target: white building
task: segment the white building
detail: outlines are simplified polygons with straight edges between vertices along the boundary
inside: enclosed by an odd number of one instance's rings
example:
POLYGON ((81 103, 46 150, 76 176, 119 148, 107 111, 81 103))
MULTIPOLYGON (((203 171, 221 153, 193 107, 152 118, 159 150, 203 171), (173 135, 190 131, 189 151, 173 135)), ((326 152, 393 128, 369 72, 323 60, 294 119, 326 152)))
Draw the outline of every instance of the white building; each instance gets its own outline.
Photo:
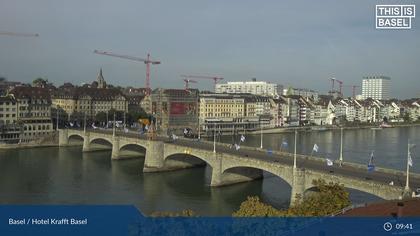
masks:
POLYGON ((391 80, 390 77, 382 76, 368 76, 363 78, 362 85, 362 95, 364 99, 370 98, 382 100, 385 100, 390 98, 390 84, 391 80))
POLYGON ((318 101, 319 97, 319 93, 316 91, 308 89, 302 88, 294 88, 291 87, 283 89, 282 93, 284 96, 293 95, 297 95, 302 97, 309 98, 316 102, 318 101))
POLYGON ((254 79, 253 81, 237 82, 228 82, 225 84, 216 84, 216 93, 248 93, 256 95, 273 97, 277 97, 282 94, 283 86, 278 84, 261 81, 257 81, 254 79))

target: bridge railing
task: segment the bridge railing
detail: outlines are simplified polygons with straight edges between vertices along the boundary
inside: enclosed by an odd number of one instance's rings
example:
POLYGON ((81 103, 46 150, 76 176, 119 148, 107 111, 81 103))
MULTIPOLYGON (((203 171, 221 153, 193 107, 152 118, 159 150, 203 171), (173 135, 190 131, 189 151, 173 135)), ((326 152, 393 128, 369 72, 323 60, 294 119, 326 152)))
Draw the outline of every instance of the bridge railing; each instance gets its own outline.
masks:
MULTIPOLYGON (((405 176, 405 172, 403 171, 380 167, 375 167, 376 171, 381 171, 379 172, 387 173, 392 175, 396 175, 405 176)), ((297 154, 297 158, 301 160, 308 160, 320 162, 326 162, 325 157, 313 156, 297 154)), ((350 166, 357 169, 367 169, 367 166, 362 164, 349 162, 343 162, 342 165, 350 166)), ((262 149, 257 147, 245 146, 241 146, 241 149, 245 150, 262 152, 267 153, 268 149, 262 149)), ((272 150, 271 153, 276 155, 283 156, 293 157, 294 153, 280 151, 276 150, 272 150)), ((104 130, 87 129, 88 132, 95 132, 95 131, 103 133, 112 133, 112 129, 104 130)), ((216 144, 217 147, 231 147, 231 144, 218 142, 216 144)), ((201 143, 205 143, 209 145, 213 145, 213 141, 200 140, 201 143)), ((410 176, 417 178, 420 178, 420 174, 416 173, 410 173, 410 176)), ((116 135, 120 136, 126 134, 122 131, 117 131, 116 135)), ((192 140, 184 137, 179 137, 179 139, 186 140, 192 140)), ((147 138, 147 135, 145 135, 136 138, 143 138, 143 139, 147 138)), ((132 131, 128 133, 131 135, 138 133, 132 131)), ((82 131, 83 133, 83 129, 71 129, 73 130, 82 131)), ((160 135, 160 138, 167 137, 160 135)), ((336 159, 336 164, 340 163, 336 159)))

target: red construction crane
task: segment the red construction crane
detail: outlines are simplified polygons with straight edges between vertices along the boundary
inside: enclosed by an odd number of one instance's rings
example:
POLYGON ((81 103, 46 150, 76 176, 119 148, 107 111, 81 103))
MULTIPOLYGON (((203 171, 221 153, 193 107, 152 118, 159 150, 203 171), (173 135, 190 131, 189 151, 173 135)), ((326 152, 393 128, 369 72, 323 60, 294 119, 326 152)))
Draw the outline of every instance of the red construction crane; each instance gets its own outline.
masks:
POLYGON ((183 79, 185 83, 185 90, 188 91, 189 89, 189 83, 197 83, 197 81, 189 79, 183 79))
POLYGON ((343 82, 339 80, 335 79, 335 82, 336 80, 339 84, 339 92, 342 96, 342 92, 343 82))
POLYGON ((144 59, 136 57, 124 55, 117 54, 109 52, 104 51, 94 50, 94 53, 102 55, 112 56, 135 61, 144 62, 144 64, 146 64, 146 90, 147 95, 150 95, 151 90, 150 85, 150 64, 156 65, 162 63, 159 61, 152 61, 150 58, 150 54, 147 54, 147 59, 144 59))
POLYGON ((10 32, 4 31, 0 31, 0 35, 12 36, 25 37, 39 37, 39 34, 25 33, 10 32))
POLYGON ((180 75, 183 77, 187 79, 193 78, 196 79, 212 79, 214 82, 214 88, 216 91, 216 85, 218 82, 219 81, 225 79, 221 77, 208 76, 204 76, 188 75, 180 75))

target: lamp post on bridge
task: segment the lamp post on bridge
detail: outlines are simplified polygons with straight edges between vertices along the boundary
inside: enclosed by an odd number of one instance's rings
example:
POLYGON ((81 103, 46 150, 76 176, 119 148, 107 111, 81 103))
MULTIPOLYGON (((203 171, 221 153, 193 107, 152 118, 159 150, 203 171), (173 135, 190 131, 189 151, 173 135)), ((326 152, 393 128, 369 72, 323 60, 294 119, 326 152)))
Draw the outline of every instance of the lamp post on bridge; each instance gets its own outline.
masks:
POLYGON ((339 161, 340 161, 339 165, 342 166, 343 158, 343 127, 341 127, 340 131, 341 129, 340 149, 340 154, 339 161))
POLYGON ((260 120, 260 148, 263 149, 263 131, 261 119, 260 120))
POLYGON ((297 129, 295 129, 294 144, 294 161, 293 168, 296 169, 297 165, 296 163, 297 159, 296 161, 297 155, 297 129))
POLYGON ((213 131, 214 135, 213 134, 214 138, 213 136, 214 139, 213 146, 213 152, 216 153, 216 125, 214 122, 214 127, 213 131))
POLYGON ((86 133, 86 119, 87 121, 86 116, 86 112, 84 112, 84 133, 86 133))
POLYGON ((201 136, 200 129, 201 129, 200 124, 200 119, 198 116, 198 140, 202 139, 201 138, 201 136))
POLYGON ((58 131, 59 119, 59 112, 58 107, 57 105, 56 112, 56 131, 58 131))
POLYGON ((114 111, 113 118, 113 137, 115 137, 116 127, 116 114, 114 111))

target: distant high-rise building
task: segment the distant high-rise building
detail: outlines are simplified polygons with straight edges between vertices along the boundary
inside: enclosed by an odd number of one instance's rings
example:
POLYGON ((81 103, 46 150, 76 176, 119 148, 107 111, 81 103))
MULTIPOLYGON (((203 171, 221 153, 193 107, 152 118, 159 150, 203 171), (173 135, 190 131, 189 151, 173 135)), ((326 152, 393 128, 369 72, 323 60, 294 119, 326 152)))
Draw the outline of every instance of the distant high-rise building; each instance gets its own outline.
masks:
POLYGON ((256 95, 273 97, 277 97, 281 95, 283 90, 283 86, 278 84, 261 81, 256 81, 254 78, 253 81, 239 82, 228 82, 224 84, 216 84, 216 93, 229 93, 233 94, 242 93, 248 93, 256 95))
POLYGON ((390 85, 391 79, 390 77, 382 76, 365 76, 367 77, 363 77, 362 88, 362 95, 364 99, 369 98, 371 98, 381 100, 385 100, 390 98, 390 85))

